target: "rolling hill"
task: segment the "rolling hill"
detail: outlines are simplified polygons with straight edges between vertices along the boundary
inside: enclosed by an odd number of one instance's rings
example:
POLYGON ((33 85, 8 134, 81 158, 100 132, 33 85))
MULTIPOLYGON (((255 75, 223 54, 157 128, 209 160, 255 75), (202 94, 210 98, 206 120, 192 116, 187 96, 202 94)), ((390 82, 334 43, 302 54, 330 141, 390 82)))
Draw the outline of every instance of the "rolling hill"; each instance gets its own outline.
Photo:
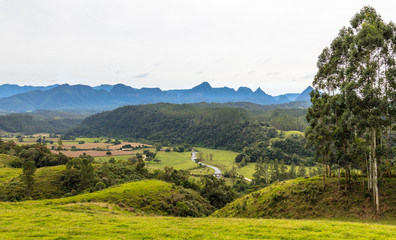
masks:
POLYGON ((320 219, 326 218, 351 219, 388 219, 395 220, 396 212, 396 190, 391 186, 394 186, 396 179, 384 179, 381 188, 382 188, 380 197, 381 207, 381 216, 376 215, 374 204, 371 197, 361 180, 352 182, 350 191, 344 191, 344 185, 341 181, 341 189, 338 188, 338 178, 328 178, 324 186, 322 178, 316 177, 315 178, 297 179, 280 182, 242 197, 229 204, 225 207, 215 212, 212 216, 219 217, 265 218, 269 218, 320 219))

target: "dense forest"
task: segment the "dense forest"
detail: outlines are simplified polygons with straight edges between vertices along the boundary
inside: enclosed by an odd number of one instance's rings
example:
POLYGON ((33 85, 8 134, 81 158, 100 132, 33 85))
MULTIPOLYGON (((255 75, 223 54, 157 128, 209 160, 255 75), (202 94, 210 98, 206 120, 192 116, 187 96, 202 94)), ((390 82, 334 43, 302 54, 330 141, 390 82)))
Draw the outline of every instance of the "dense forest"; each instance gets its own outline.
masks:
POLYGON ((77 114, 68 112, 52 111, 39 111, 32 113, 16 114, 0 115, 0 130, 6 132, 28 134, 32 134, 45 132, 62 133, 71 128, 79 124, 83 119, 87 115, 83 114, 77 114))
POLYGON ((141 139, 157 141, 166 144, 178 144, 185 143, 214 148, 222 148, 240 151, 246 146, 254 142, 265 140, 277 136, 277 131, 268 124, 264 123, 249 121, 245 110, 236 108, 202 108, 187 104, 180 105, 170 104, 156 104, 152 105, 128 106, 111 111, 98 114, 89 117, 82 122, 80 126, 70 131, 69 134, 79 136, 104 136, 128 139, 141 139))

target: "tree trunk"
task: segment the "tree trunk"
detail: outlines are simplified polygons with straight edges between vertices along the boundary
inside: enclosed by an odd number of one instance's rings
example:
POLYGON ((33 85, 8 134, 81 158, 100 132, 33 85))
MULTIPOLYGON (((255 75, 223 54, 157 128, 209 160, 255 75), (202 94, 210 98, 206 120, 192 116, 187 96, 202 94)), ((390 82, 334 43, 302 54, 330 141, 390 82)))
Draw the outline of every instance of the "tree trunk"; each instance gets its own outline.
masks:
POLYGON ((369 163, 368 180, 368 190, 372 190, 373 186, 373 182, 372 179, 373 181, 372 175, 373 177, 372 162, 372 149, 373 147, 371 143, 370 142, 369 155, 369 163))
POLYGON ((380 214, 379 201, 378 182, 378 178, 377 180, 378 175, 377 170, 376 149, 376 131, 377 130, 373 129, 373 153, 373 191, 375 202, 376 210, 377 214, 380 214))

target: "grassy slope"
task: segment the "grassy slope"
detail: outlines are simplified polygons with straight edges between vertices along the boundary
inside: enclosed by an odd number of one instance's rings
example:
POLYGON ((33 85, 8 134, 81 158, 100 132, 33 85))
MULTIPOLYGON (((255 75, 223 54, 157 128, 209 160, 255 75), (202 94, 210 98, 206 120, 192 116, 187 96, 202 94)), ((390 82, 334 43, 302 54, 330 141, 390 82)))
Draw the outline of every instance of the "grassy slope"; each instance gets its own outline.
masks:
MULTIPOLYGON (((365 219, 377 219, 371 197, 367 193, 367 189, 362 186, 362 182, 353 182, 351 191, 338 190, 338 182, 337 178, 327 179, 325 189, 321 178, 310 178, 308 179, 296 179, 278 183, 244 196, 229 204, 225 207, 215 212, 213 215, 219 217, 253 217, 276 218, 342 218, 365 219)), ((396 190, 393 186, 396 184, 396 179, 387 179, 381 184, 381 188, 386 190, 380 190, 380 199, 382 211, 381 219, 395 219, 396 213, 396 190)))
POLYGON ((177 202, 185 202, 189 201, 195 205, 190 207, 195 209, 201 216, 209 213, 214 209, 197 193, 188 189, 184 189, 162 181, 154 180, 144 180, 142 181, 128 183, 112 187, 96 192, 77 195, 72 197, 48 200, 41 200, 42 203, 49 204, 63 204, 89 202, 98 202, 113 203, 130 211, 140 213, 152 213, 158 215, 170 215, 179 213, 176 207, 177 202))
POLYGON ((396 239, 396 226, 376 223, 363 223, 320 220, 251 219, 209 218, 191 218, 136 216, 132 213, 123 211, 111 204, 90 203, 58 205, 47 205, 42 202, 31 201, 19 203, 0 203, 0 239, 8 240, 15 239, 242 239, 347 239, 396 239))
POLYGON ((21 169, 13 168, 0 168, 0 184, 9 180, 14 177, 17 177, 20 173, 21 175, 21 169))
MULTIPOLYGON (((56 198, 63 196, 64 193, 61 190, 61 182, 58 180, 65 169, 65 165, 60 165, 62 166, 58 166, 38 168, 35 173, 34 178, 35 183, 33 191, 31 197, 35 199, 56 198)), ((8 192, 7 196, 8 195, 14 195, 9 192, 14 192, 18 195, 25 195, 23 194, 18 194, 24 192, 24 185, 18 176, 22 173, 22 169, 18 168, 0 168, 0 191, 8 192), (13 181, 13 184, 7 188, 3 188, 3 186, 6 186, 8 181, 13 181)))
POLYGON ((7 167, 11 166, 9 165, 12 160, 17 159, 17 157, 4 154, 0 154, 0 168, 7 167))

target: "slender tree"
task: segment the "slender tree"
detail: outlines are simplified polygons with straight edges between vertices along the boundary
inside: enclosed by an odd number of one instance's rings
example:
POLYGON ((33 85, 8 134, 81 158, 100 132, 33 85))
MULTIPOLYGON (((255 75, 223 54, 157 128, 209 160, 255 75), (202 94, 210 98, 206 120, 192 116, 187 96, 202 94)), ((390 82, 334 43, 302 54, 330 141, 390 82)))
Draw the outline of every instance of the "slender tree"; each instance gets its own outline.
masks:
POLYGON ((396 88, 395 84, 396 72, 395 54, 396 44, 396 26, 392 23, 385 23, 372 7, 365 7, 352 18, 350 27, 341 29, 338 36, 333 40, 330 46, 325 48, 318 59, 318 70, 313 84, 317 91, 311 95, 312 107, 308 110, 307 119, 310 125, 306 133, 309 142, 314 145, 318 154, 322 156, 324 165, 332 166, 326 159, 327 153, 335 157, 330 159, 337 160, 337 165, 345 168, 346 190, 350 179, 350 170, 353 165, 359 166, 358 159, 363 159, 367 164, 368 186, 373 192, 373 197, 377 212, 380 213, 378 186, 378 164, 381 164, 381 154, 385 152, 385 166, 390 165, 388 161, 389 155, 388 133, 395 119, 395 96, 396 88), (386 144, 381 143, 384 135, 386 144))

